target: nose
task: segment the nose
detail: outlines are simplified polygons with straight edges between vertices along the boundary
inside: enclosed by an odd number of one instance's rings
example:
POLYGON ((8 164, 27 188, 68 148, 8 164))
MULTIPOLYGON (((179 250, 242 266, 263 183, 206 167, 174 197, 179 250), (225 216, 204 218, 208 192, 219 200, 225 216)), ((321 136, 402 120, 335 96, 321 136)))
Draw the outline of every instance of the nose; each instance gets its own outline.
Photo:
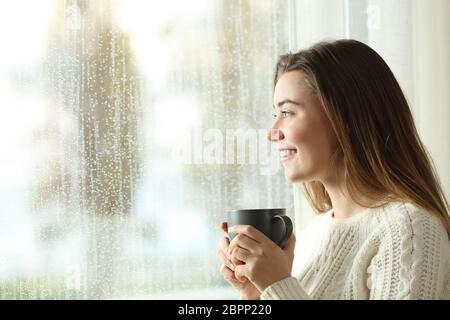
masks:
POLYGON ((273 126, 270 130, 268 130, 266 137, 271 142, 276 142, 284 139, 284 134, 280 129, 273 126))

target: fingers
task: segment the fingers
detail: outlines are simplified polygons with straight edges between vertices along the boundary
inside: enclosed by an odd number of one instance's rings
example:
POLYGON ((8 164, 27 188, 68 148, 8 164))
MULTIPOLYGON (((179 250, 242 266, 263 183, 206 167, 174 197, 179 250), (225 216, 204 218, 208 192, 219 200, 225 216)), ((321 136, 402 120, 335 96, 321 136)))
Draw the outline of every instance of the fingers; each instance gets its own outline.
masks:
POLYGON ((247 281, 248 277, 246 275, 246 266, 244 265, 240 266, 237 266, 234 273, 234 276, 239 282, 243 282, 247 281))
POLYGON ((234 272, 234 268, 235 268, 228 255, 227 252, 230 242, 227 231, 227 222, 224 221, 220 223, 220 228, 224 231, 226 235, 220 238, 219 245, 219 251, 218 249, 217 255, 219 259, 230 271, 230 272, 234 272))
POLYGON ((225 237, 221 237, 220 241, 219 242, 219 248, 225 253, 227 253, 228 247, 229 249, 230 242, 229 238, 225 237))
POLYGON ((224 256, 228 258, 230 261, 231 265, 233 265, 233 270, 236 265, 240 265, 244 263, 243 262, 231 256, 232 250, 229 250, 229 246, 227 246, 227 247, 224 251, 223 249, 224 256))
POLYGON ((219 250, 217 253, 218 258, 222 261, 222 263, 229 267, 230 269, 234 271, 234 266, 230 259, 228 257, 227 252, 229 245, 229 239, 225 237, 223 237, 220 239, 219 246, 219 250))
POLYGON ((259 243, 263 243, 270 239, 261 232, 254 227, 250 225, 235 225, 228 228, 228 232, 238 234, 245 234, 245 235, 259 243))
POLYGON ((233 264, 230 259, 228 259, 224 252, 221 250, 219 250, 217 254, 218 257, 220 261, 232 271, 234 271, 235 270, 235 266, 233 264))
POLYGON ((225 265, 222 264, 220 268, 220 274, 229 282, 234 285, 235 284, 239 282, 241 282, 242 283, 247 281, 248 280, 247 277, 243 276, 239 272, 237 277, 235 272, 231 270, 225 265))
POLYGON ((235 236, 228 247, 228 249, 227 254, 230 255, 233 250, 238 247, 240 247, 249 251, 252 252, 254 251, 258 244, 256 241, 250 238, 244 234, 237 234, 239 235, 235 236))
POLYGON ((226 233, 228 234, 228 225, 226 221, 222 221, 220 224, 220 228, 226 233))
MULTIPOLYGON (((231 259, 231 261, 235 261, 236 260, 245 263, 248 261, 251 256, 250 252, 247 250, 239 247, 235 247, 237 248, 234 248, 230 255, 231 259)), ((242 264, 241 262, 240 264, 242 264)))
POLYGON ((224 264, 222 264, 220 268, 220 274, 227 280, 231 282, 235 282, 237 279, 235 278, 234 271, 233 271, 230 269, 224 264))
POLYGON ((292 234, 290 238, 288 240, 283 248, 283 252, 284 251, 289 254, 293 254, 294 252, 295 247, 296 243, 296 238, 294 234, 292 234))

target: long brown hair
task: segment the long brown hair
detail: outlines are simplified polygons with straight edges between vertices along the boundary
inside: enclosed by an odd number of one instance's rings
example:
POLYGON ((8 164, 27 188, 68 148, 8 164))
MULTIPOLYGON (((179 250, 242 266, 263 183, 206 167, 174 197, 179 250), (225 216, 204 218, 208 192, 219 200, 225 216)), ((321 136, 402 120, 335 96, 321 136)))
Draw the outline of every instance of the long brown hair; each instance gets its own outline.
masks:
MULTIPOLYGON (((349 194, 355 202, 364 207, 378 207, 395 200, 411 202, 438 216, 450 234, 449 205, 443 192, 431 160, 417 132, 411 112, 406 99, 394 75, 383 59, 370 47, 356 40, 340 40, 331 42, 321 42, 305 50, 280 56, 275 69, 274 87, 282 74, 296 70, 302 72, 307 82, 320 101, 336 135, 339 145, 333 159, 339 162, 340 170, 349 194)), ((316 212, 323 213, 331 208, 331 200, 322 183, 317 181, 303 183, 303 189, 306 197, 316 212)))

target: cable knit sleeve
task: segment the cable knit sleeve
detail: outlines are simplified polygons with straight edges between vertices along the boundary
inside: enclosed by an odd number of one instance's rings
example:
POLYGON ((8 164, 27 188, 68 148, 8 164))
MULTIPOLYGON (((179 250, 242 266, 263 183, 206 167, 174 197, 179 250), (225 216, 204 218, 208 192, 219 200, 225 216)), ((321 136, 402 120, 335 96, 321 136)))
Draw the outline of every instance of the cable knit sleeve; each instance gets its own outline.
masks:
POLYGON ((428 213, 419 210, 415 210, 403 206, 404 213, 398 221, 386 223, 379 239, 379 250, 373 258, 367 271, 368 275, 367 284, 370 294, 370 299, 439 299, 448 294, 448 268, 450 257, 447 231, 438 218, 428 213))
MULTIPOLYGON (((299 279, 292 276, 274 283, 268 287, 261 293, 260 298, 262 300, 308 300, 312 299, 306 292, 300 283, 299 279)), ((316 232, 314 233, 317 222, 317 217, 298 235, 297 243, 308 243, 311 241, 306 241, 304 240, 312 235, 318 234, 316 232)))
POLYGON ((293 277, 289 277, 279 281, 273 284, 267 288, 263 291, 260 297, 261 300, 309 300, 311 299, 301 286, 297 278, 293 277))

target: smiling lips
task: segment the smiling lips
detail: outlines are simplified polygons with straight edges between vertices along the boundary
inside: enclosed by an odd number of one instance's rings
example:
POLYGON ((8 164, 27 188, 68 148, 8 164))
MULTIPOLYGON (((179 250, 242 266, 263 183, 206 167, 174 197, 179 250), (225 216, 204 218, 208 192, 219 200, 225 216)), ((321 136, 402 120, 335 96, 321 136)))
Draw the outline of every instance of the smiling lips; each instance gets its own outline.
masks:
POLYGON ((282 149, 278 151, 280 151, 280 155, 282 160, 286 160, 294 157, 297 152, 297 150, 295 149, 282 149))

